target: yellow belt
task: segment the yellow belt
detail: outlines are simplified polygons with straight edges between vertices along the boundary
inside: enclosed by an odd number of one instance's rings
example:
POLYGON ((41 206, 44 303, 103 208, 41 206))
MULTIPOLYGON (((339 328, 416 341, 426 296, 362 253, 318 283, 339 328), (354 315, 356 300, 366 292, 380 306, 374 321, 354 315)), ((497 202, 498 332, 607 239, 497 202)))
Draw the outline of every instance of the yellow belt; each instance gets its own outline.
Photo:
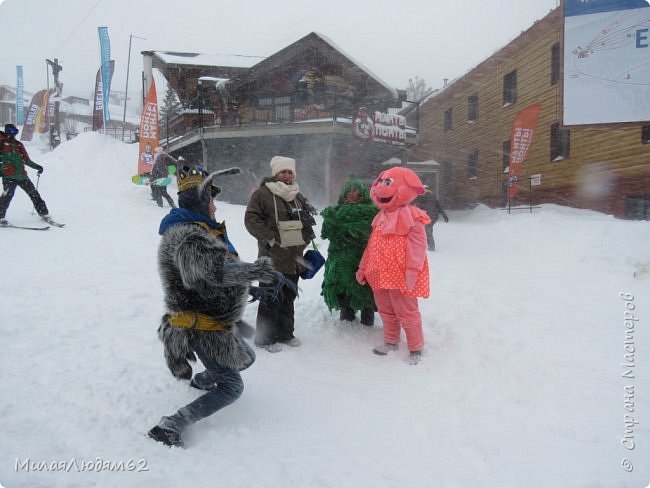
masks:
POLYGON ((230 325, 226 323, 218 321, 207 315, 196 312, 171 312, 169 315, 169 321, 172 326, 179 327, 190 328, 208 331, 226 330, 230 330, 230 325))

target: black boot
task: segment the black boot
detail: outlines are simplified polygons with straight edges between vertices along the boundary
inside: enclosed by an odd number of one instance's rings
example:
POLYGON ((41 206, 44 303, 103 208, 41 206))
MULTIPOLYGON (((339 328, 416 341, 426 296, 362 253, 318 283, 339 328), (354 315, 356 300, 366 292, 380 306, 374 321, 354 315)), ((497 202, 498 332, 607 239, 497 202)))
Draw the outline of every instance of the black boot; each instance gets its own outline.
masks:
POLYGON ((148 433, 149 437, 170 447, 185 447, 182 439, 179 433, 170 429, 166 429, 156 425, 148 433))
POLYGON ((374 310, 371 308, 365 308, 361 310, 361 314, 360 321, 362 325, 371 326, 375 325, 374 324, 374 310))
POLYGON ((340 311, 340 320, 343 321, 354 321, 356 317, 355 312, 354 310, 348 307, 342 307, 340 311))

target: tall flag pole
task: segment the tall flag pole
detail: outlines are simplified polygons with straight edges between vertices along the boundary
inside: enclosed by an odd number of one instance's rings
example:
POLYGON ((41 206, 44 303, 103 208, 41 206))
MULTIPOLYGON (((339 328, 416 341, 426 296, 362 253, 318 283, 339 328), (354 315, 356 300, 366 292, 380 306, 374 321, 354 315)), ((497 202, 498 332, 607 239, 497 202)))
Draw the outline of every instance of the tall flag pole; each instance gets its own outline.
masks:
POLYGON ((139 145, 138 174, 141 175, 151 172, 153 165, 154 150, 158 145, 159 141, 158 118, 158 109, 156 89, 154 80, 152 78, 150 87, 146 97, 141 115, 139 134, 139 145))
POLYGON ((24 91, 23 68, 22 64, 21 65, 16 66, 17 79, 16 88, 16 125, 22 125, 24 122, 24 91))
POLYGON ((111 77, 110 45, 110 41, 108 33, 108 27, 98 27, 98 31, 100 43, 101 59, 101 73, 103 102, 103 117, 104 127, 106 127, 106 122, 110 121, 109 106, 109 100, 111 77))

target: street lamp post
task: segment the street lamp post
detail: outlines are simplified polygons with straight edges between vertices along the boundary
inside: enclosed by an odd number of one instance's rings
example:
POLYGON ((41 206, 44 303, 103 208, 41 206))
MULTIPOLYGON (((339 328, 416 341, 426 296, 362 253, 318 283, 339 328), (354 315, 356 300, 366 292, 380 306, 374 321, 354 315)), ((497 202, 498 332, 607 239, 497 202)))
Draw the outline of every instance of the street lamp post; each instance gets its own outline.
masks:
MULTIPOLYGON (((54 119, 54 123, 50 125, 50 144, 51 148, 55 148, 61 142, 60 135, 60 102, 62 94, 62 87, 59 81, 59 74, 63 67, 58 63, 58 59, 54 57, 54 61, 47 59, 46 60, 47 65, 52 67, 52 70, 55 87, 54 119)), ((49 76, 48 78, 48 95, 49 93, 49 76)))
POLYGON ((125 129, 126 111, 128 96, 128 88, 129 80, 130 64, 131 50, 132 38, 140 39, 142 40, 146 40, 145 38, 136 36, 130 33, 129 40, 129 45, 127 65, 126 85, 125 90, 125 95, 123 115, 122 137, 122 141, 124 141, 125 129))
POLYGON ((200 139, 202 151, 202 163, 205 168, 209 167, 208 166, 207 159, 207 145, 204 138, 203 119, 203 99, 202 94, 203 82, 209 80, 203 77, 199 77, 197 81, 197 87, 199 103, 199 129, 200 139))

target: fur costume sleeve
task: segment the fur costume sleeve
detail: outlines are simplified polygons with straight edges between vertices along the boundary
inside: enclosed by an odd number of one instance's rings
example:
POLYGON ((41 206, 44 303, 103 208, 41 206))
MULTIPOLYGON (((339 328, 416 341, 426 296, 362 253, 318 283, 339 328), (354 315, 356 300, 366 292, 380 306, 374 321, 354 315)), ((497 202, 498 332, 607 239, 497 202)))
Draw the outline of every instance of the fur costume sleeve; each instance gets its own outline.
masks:
POLYGON ((228 254, 226 245, 221 241, 211 236, 205 234, 202 230, 197 228, 195 232, 188 232, 182 244, 177 248, 175 259, 184 287, 195 292, 208 299, 218 296, 224 293, 218 288, 247 285, 253 281, 273 282, 273 268, 270 258, 258 258, 254 263, 226 262, 228 254))

